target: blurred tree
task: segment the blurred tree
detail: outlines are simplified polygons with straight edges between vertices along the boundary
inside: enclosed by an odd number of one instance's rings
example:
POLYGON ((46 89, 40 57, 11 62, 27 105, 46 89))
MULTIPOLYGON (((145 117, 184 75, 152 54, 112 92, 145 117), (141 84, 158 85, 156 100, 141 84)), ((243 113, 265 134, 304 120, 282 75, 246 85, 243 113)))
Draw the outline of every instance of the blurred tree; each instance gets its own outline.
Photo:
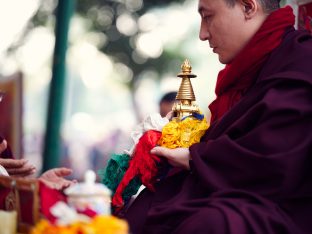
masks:
MULTIPOLYGON (((138 26, 138 22, 142 16, 150 10, 156 7, 158 8, 167 6, 173 3, 183 3, 185 0, 131 0, 76 0, 76 14, 84 18, 88 19, 90 31, 101 32, 105 40, 98 49, 105 53, 115 62, 126 66, 132 70, 132 79, 125 81, 131 91, 133 105, 137 115, 139 109, 136 105, 134 97, 138 80, 139 81, 141 73, 147 70, 152 70, 158 73, 158 78, 161 78, 163 74, 175 72, 185 57, 180 50, 171 51, 163 50, 158 54, 151 56, 141 54, 136 42, 140 36, 145 33, 138 26)), ((42 1, 38 11, 34 18, 30 27, 35 27, 41 25, 53 24, 53 12, 58 2, 50 0, 48 1, 42 1)))
MULTIPOLYGON (((145 56, 139 53, 136 47, 135 42, 142 32, 136 26, 140 17, 154 7, 163 7, 174 2, 184 2, 184 0, 177 0, 173 1, 163 0, 147 0, 143 2, 143 0, 94 0, 88 1, 82 0, 78 0, 77 9, 77 13, 90 19, 92 23, 92 30, 104 33, 107 42, 99 49, 112 58, 116 62, 121 63, 129 67, 133 73, 132 79, 129 80, 127 84, 134 96, 136 85, 142 72, 150 69, 156 71, 160 77, 171 69, 179 67, 184 56, 177 51, 174 53, 164 50, 159 56, 151 57, 145 56), (134 24, 133 29, 123 33, 118 27, 118 23, 122 23, 123 19, 127 21, 128 27, 132 27, 130 23, 132 20, 134 24)), ((132 102, 133 100, 134 109, 138 110, 133 95, 132 102)))
MULTIPOLYGON (((121 62, 130 66, 134 73, 134 74, 138 74, 143 70, 147 69, 147 67, 152 66, 153 68, 157 67, 160 72, 168 69, 168 61, 172 61, 173 54, 164 53, 158 58, 145 58, 141 55, 135 54, 140 58, 134 58, 133 53, 136 49, 134 43, 137 37, 140 33, 140 30, 134 29, 126 33, 120 32, 116 26, 119 22, 116 22, 124 16, 127 17, 126 19, 135 21, 136 24, 139 18, 139 17, 145 14, 146 12, 154 7, 161 7, 173 2, 184 2, 184 0, 173 0, 169 1, 163 0, 150 0, 146 1, 138 0, 93 0, 89 1, 81 0, 77 0, 77 13, 90 19, 92 23, 92 29, 99 32, 103 32, 107 39, 107 43, 100 49, 105 53, 113 57, 115 61, 121 62)), ((173 56, 176 60, 176 55, 173 56)), ((131 82, 131 84, 136 82, 131 82)))

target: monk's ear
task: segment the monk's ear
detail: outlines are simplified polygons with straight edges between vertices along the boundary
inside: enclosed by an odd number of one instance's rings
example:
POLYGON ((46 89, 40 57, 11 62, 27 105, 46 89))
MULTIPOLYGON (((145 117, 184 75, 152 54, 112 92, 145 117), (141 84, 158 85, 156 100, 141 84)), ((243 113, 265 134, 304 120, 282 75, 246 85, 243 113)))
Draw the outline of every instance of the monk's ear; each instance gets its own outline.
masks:
POLYGON ((243 11, 245 16, 245 19, 249 19, 253 18, 253 16, 257 13, 259 6, 257 0, 240 0, 240 1, 242 8, 243 11))

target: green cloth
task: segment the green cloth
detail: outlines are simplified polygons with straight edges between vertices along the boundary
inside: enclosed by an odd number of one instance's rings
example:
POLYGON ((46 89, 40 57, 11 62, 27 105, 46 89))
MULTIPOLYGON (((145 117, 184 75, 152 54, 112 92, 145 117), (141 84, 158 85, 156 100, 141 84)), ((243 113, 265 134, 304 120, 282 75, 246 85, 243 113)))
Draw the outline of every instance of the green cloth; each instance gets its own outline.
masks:
MULTIPOLYGON (((131 158, 129 155, 125 154, 113 154, 108 162, 106 168, 100 169, 97 174, 101 177, 101 182, 109 188, 112 192, 112 196, 114 196, 115 192, 125 173, 129 166, 129 161, 130 163, 131 158)), ((123 198, 125 202, 129 201, 130 198, 137 193, 139 189, 142 184, 139 178, 137 177, 136 177, 132 180, 131 180, 129 184, 124 191, 122 195, 123 198)))

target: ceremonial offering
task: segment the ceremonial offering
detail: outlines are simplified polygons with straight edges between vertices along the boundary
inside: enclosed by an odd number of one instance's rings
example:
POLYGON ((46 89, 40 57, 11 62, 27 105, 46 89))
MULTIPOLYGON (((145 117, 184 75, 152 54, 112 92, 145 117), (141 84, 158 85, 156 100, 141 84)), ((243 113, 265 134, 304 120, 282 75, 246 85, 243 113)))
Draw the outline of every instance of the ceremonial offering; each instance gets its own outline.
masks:
POLYGON ((72 207, 79 211, 91 210, 97 214, 110 215, 110 201, 111 191, 104 185, 99 183, 95 183, 96 177, 95 173, 89 169, 85 174, 85 183, 79 183, 75 185, 68 188, 64 191, 68 198, 68 204, 72 207))
POLYGON ((111 207, 110 202, 111 191, 103 184, 95 183, 95 174, 92 170, 85 172, 85 181, 68 188, 64 191, 68 199, 67 203, 60 201, 55 203, 50 209, 50 213, 54 218, 53 220, 43 219, 39 221, 31 231, 31 234, 79 234, 128 234, 129 230, 127 222, 121 219, 115 217, 110 214, 111 207))
POLYGON ((182 78, 181 84, 178 92, 176 98, 176 100, 172 108, 173 112, 173 118, 168 124, 164 126, 162 130, 162 134, 161 138, 158 143, 161 147, 162 146, 173 149, 179 147, 188 147, 195 143, 199 142, 201 137, 204 133, 208 127, 207 121, 201 113, 196 101, 195 95, 193 89, 190 78, 194 78, 197 76, 192 73, 192 68, 188 60, 185 60, 181 67, 181 72, 176 76, 182 78))
POLYGON ((172 109, 173 110, 175 119, 181 120, 185 117, 187 117, 200 112, 199 108, 195 101, 196 101, 195 95, 193 89, 190 78, 193 78, 198 77, 194 74, 192 74, 192 68, 187 58, 181 66, 181 71, 182 72, 177 75, 178 77, 183 78, 182 79, 179 90, 176 97, 176 100, 172 109))
POLYGON ((158 145, 172 149, 179 147, 189 147, 193 144, 199 142, 204 133, 208 127, 207 121, 197 105, 196 100, 190 79, 197 77, 192 72, 192 67, 187 59, 181 66, 181 72, 176 76, 183 78, 172 109, 174 115, 170 120, 166 118, 162 118, 159 113, 148 116, 131 134, 134 144, 130 150, 126 150, 124 154, 114 154, 109 161, 107 166, 104 170, 100 170, 99 174, 102 178, 102 182, 113 191, 112 204, 114 211, 120 210, 130 199, 132 195, 136 194, 139 188, 142 184, 152 191, 154 191, 154 184, 165 177, 171 167, 166 160, 161 158, 156 155, 150 153, 151 149, 158 145))

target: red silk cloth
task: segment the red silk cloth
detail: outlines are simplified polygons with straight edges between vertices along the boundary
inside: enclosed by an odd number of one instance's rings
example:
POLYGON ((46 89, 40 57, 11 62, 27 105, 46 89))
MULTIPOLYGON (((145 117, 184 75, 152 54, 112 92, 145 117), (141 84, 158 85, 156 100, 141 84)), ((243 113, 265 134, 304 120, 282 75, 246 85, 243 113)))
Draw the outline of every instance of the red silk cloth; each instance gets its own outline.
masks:
POLYGON ((117 208, 123 206, 124 204, 122 197, 122 193, 130 182, 134 177, 138 175, 143 185, 145 185, 149 189, 153 191, 154 189, 153 184, 158 171, 157 166, 157 162, 160 162, 160 158, 154 154, 150 153, 151 149, 156 146, 157 143, 161 136, 161 132, 153 130, 149 130, 143 134, 136 146, 135 151, 132 158, 129 163, 129 166, 117 188, 115 193, 112 199, 112 205, 117 208))
POLYGON ((247 90, 251 87, 260 71, 262 66, 274 49, 279 46, 281 42, 286 29, 287 28, 293 26, 295 22, 295 18, 291 6, 286 6, 275 11, 268 16, 258 31, 239 54, 235 58, 231 63, 227 64, 225 68, 219 72, 217 80, 215 92, 217 97, 209 106, 211 113, 211 123, 219 119, 232 107, 238 102, 247 90))
POLYGON ((51 214, 50 209, 53 206, 58 202, 62 201, 62 202, 66 203, 67 201, 67 199, 64 193, 61 191, 54 189, 50 188, 40 181, 39 182, 39 186, 40 206, 40 213, 51 222, 53 223, 56 221, 56 217, 51 214))

